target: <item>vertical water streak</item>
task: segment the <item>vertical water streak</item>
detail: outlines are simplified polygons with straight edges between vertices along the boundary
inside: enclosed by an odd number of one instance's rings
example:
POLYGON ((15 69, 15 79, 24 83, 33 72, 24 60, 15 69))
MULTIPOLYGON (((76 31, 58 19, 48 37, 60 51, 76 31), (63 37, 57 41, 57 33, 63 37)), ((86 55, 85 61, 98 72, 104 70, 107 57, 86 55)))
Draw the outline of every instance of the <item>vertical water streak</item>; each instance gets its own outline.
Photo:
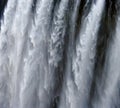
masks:
POLYGON ((66 32, 66 28, 67 26, 66 21, 66 17, 68 16, 66 16, 68 5, 69 0, 61 0, 58 8, 54 15, 53 20, 52 28, 49 42, 49 59, 48 57, 49 61, 48 60, 49 64, 49 73, 47 73, 46 82, 46 89, 50 89, 49 90, 51 94, 51 97, 50 95, 52 102, 51 100, 51 105, 53 106, 50 107, 54 107, 58 105, 53 105, 52 104, 55 104, 56 99, 58 100, 57 104, 59 104, 60 93, 62 88, 63 79, 64 73, 63 66, 62 62, 63 64, 63 53, 65 49, 65 37, 67 37, 66 32))
POLYGON ((18 107, 19 108, 19 95, 20 89, 21 77, 23 70, 22 70, 23 65, 21 64, 23 64, 23 60, 25 52, 26 43, 28 38, 27 37, 27 33, 30 29, 30 27, 28 26, 30 22, 30 18, 29 18, 31 14, 31 11, 33 0, 21 0, 17 2, 18 4, 16 9, 16 13, 14 19, 13 25, 11 25, 11 36, 9 36, 12 40, 13 38, 14 43, 14 47, 11 55, 9 55, 9 59, 12 66, 12 70, 11 83, 11 92, 12 96, 11 101, 11 106, 9 107, 14 108, 18 107))
POLYGON ((119 85, 118 85, 120 82, 120 71, 119 67, 120 61, 119 57, 120 53, 119 46, 120 48, 120 40, 119 36, 120 24, 120 17, 118 16, 116 31, 114 38, 112 38, 111 43, 109 46, 107 53, 106 59, 105 61, 104 74, 102 78, 99 92, 99 97, 98 99, 100 100, 95 100, 93 103, 93 107, 96 108, 96 107, 99 108, 112 108, 114 107, 119 108, 119 85))
POLYGON ((94 63, 95 56, 96 50, 95 50, 96 48, 97 32, 99 28, 99 24, 101 19, 101 15, 104 8, 104 0, 98 0, 95 4, 94 2, 90 12, 86 18, 84 20, 82 24, 79 36, 80 36, 79 39, 76 44, 76 56, 73 57, 73 72, 75 85, 74 85, 72 84, 71 79, 72 78, 68 78, 67 81, 67 88, 68 86, 67 98, 69 105, 70 108, 78 108, 78 106, 81 107, 87 108, 88 106, 88 100, 91 82, 92 78, 92 74, 94 63), (78 91, 74 92, 74 87, 76 86, 78 91))
POLYGON ((28 54, 24 59, 24 63, 25 63, 24 67, 24 71, 23 80, 21 84, 21 90, 20 94, 21 106, 20 108, 48 108, 49 101, 46 100, 48 100, 47 93, 45 87, 45 76, 47 72, 48 74, 48 67, 47 62, 48 64, 47 55, 47 39, 49 35, 49 27, 51 15, 51 10, 53 6, 53 0, 40 0, 42 1, 38 1, 36 12, 34 20, 35 23, 31 32, 29 38, 31 42, 31 47, 28 52, 28 54))
MULTIPOLYGON (((68 31, 67 35, 66 44, 67 48, 66 49, 66 53, 65 53, 67 57, 66 61, 65 62, 65 70, 64 70, 65 72, 63 82, 61 96, 59 106, 59 108, 64 108, 62 107, 66 108, 70 106, 67 105, 69 104, 67 100, 66 99, 65 91, 67 91, 66 88, 67 90, 66 83, 66 79, 71 76, 73 75, 71 74, 72 68, 72 58, 74 51, 74 44, 75 36, 75 32, 76 22, 77 24, 76 20, 78 16, 78 12, 80 4, 81 1, 79 0, 75 1, 77 0, 71 0, 73 1, 69 2, 69 9, 68 7, 69 11, 69 15, 68 19, 69 17, 68 23, 69 23, 67 27, 67 33, 68 31)), ((71 82, 73 81, 71 77, 71 82)))
POLYGON ((50 52, 49 64, 54 67, 57 67, 59 62, 62 58, 63 49, 65 48, 63 48, 64 44, 65 28, 66 28, 65 19, 66 21, 65 17, 68 3, 68 0, 64 1, 62 0, 60 3, 58 10, 55 14, 53 22, 54 23, 52 29, 51 38, 50 36, 50 41, 49 54, 50 52))
POLYGON ((9 31, 12 24, 16 10, 17 4, 17 0, 8 0, 6 8, 3 15, 5 15, 2 17, 4 17, 2 21, 1 22, 2 26, 1 24, 1 31, 0 32, 4 34, 4 33, 8 32, 8 29, 9 31))
POLYGON ((11 40, 9 37, 10 29, 11 24, 12 26, 12 22, 14 17, 16 5, 17 1, 15 0, 9 0, 7 4, 7 6, 4 12, 4 19, 0 22, 2 22, 1 24, 0 39, 0 107, 4 108, 8 108, 9 107, 10 93, 10 85, 9 81, 11 74, 9 66, 10 66, 9 61, 9 55, 12 49, 11 40))

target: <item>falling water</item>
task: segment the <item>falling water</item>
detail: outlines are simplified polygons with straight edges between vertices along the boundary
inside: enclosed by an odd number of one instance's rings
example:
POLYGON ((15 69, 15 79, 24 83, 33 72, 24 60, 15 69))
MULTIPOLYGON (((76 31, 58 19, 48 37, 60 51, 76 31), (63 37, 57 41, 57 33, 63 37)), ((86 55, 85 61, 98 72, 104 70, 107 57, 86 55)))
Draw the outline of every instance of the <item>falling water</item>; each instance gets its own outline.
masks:
POLYGON ((120 0, 1 0, 0 3, 0 108, 120 108, 120 61, 119 57, 120 53, 119 46, 120 48, 120 39, 119 35, 120 27, 120 0))

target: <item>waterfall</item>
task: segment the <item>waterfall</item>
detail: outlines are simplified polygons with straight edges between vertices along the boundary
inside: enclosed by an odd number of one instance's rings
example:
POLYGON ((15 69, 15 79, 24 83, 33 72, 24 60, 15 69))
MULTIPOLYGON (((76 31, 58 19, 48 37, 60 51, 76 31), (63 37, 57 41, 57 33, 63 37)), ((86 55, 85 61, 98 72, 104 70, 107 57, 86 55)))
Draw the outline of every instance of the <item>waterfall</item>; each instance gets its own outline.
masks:
POLYGON ((120 71, 119 67, 120 63, 119 57, 120 53, 119 49, 120 43, 119 30, 120 32, 120 15, 119 11, 120 7, 120 3, 119 0, 0 0, 0 11, 0 108, 120 108, 120 71))
MULTIPOLYGON (((65 91, 67 87, 68 89, 68 91, 66 93, 67 96, 66 97, 70 106, 67 107, 70 108, 77 108, 78 106, 82 108, 87 108, 87 104, 91 82, 93 69, 94 62, 95 56, 95 49, 97 37, 97 33, 99 26, 99 24, 101 16, 102 11, 104 8, 104 0, 99 0, 91 7, 91 11, 85 19, 83 19, 82 26, 79 34, 78 40, 76 43, 76 54, 73 55, 72 66, 72 70, 74 77, 74 79, 72 83, 71 78, 68 77, 67 83, 65 89, 65 91), (73 92, 76 89, 77 94, 73 92), (76 86, 72 85, 75 84, 76 86), (70 90, 73 89, 72 91, 70 90)), ((63 108, 63 107, 64 106, 60 107, 63 108)), ((65 108, 67 108, 66 106, 65 108)))

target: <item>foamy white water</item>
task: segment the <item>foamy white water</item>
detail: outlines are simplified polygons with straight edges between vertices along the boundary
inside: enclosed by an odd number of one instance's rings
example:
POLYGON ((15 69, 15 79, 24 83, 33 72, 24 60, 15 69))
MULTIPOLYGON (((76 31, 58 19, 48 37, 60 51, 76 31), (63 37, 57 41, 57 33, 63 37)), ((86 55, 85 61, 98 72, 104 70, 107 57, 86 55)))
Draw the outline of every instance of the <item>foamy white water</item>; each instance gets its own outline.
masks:
POLYGON ((119 107, 119 87, 118 89, 120 78, 120 67, 119 69, 120 59, 119 60, 120 50, 119 51, 120 44, 119 33, 120 25, 120 19, 118 16, 117 23, 117 24, 114 37, 111 41, 112 44, 109 45, 109 47, 106 59, 106 64, 104 68, 104 77, 103 75, 102 80, 103 81, 99 82, 100 90, 102 89, 104 91, 99 91, 99 95, 100 97, 99 101, 97 100, 96 99, 93 103, 94 108, 110 108, 115 107, 113 106, 117 103, 116 107, 119 107))
MULTIPOLYGON (((119 108, 120 104, 120 78, 119 63, 120 65, 119 55, 120 51, 119 50, 120 42, 119 36, 120 22, 118 16, 119 9, 119 5, 118 1, 108 0, 110 1, 102 0, 52 0, 7 0, 5 6, 0 5, 4 8, 0 11, 0 15, 3 9, 4 11, 1 21, 0 40, 0 108, 119 108), (100 69, 99 64, 101 67, 100 69)), ((4 2, 1 0, 1 4, 4 2)))
MULTIPOLYGON (((68 90, 64 93, 66 93, 66 97, 68 102, 65 102, 61 108, 65 107, 68 108, 78 108, 78 106, 82 108, 88 108, 88 101, 90 89, 90 87, 92 79, 92 75, 94 63, 95 52, 97 36, 97 32, 99 27, 99 24, 101 19, 101 15, 104 8, 104 0, 98 0, 95 5, 94 2, 90 12, 86 18, 84 20, 82 24, 82 28, 81 28, 79 36, 79 40, 76 45, 76 54, 77 55, 73 56, 73 67, 74 81, 71 81, 71 77, 68 75, 69 76, 67 79, 67 83, 66 85, 68 90), (65 103, 70 105, 68 106, 63 106, 66 104, 65 103), (84 80, 85 79, 87 80, 84 80)), ((69 71, 68 69, 68 73, 69 75, 69 71)), ((66 86, 65 89, 66 91, 66 86)))

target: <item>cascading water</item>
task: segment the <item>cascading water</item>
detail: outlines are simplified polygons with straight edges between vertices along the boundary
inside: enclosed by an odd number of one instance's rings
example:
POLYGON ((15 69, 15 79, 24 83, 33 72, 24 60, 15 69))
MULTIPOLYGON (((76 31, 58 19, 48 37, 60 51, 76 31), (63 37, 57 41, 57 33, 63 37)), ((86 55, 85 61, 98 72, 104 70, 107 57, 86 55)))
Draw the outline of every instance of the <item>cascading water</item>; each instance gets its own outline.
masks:
POLYGON ((1 0, 0 3, 0 108, 120 108, 120 60, 119 58, 120 52, 119 48, 120 44, 120 38, 119 34, 120 28, 120 0, 1 0))

